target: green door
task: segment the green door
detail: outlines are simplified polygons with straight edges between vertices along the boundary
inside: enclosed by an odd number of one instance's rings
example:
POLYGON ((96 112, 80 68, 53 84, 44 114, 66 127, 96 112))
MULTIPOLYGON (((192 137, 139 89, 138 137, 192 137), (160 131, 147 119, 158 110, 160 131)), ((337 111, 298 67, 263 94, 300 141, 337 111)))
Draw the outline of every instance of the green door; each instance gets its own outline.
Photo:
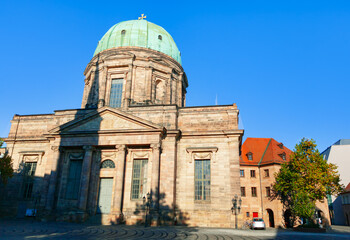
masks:
POLYGON ((101 213, 105 214, 106 213, 110 213, 112 197, 113 179, 114 178, 101 178, 100 181, 99 193, 99 197, 97 209, 97 213, 101 213))

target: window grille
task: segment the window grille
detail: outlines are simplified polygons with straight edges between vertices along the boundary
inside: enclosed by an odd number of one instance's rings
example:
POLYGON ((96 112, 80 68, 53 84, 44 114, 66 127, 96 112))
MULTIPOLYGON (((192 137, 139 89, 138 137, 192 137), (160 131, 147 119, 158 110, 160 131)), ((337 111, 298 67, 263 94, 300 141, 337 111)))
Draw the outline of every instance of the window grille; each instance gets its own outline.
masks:
POLYGON ((26 162, 25 164, 24 162, 23 174, 24 178, 23 179, 23 197, 24 199, 28 199, 32 197, 32 194, 34 182, 34 177, 36 169, 37 163, 35 162, 26 162))
POLYGON ((109 105, 111 107, 118 108, 116 107, 121 107, 122 96, 123 86, 123 79, 112 79, 110 94, 110 98, 109 105))
POLYGON ((211 176, 210 169, 210 160, 195 160, 195 200, 210 200, 210 180, 211 176))
POLYGON ((148 159, 135 159, 133 162, 133 170, 132 185, 131 198, 134 199, 141 199, 147 192, 147 175, 148 159))
POLYGON ((69 172, 67 181, 66 194, 66 199, 78 199, 78 195, 79 193, 81 176, 82 164, 82 160, 70 160, 69 172))
POLYGON ((115 165, 113 161, 111 160, 106 160, 101 163, 101 168, 115 168, 115 165))

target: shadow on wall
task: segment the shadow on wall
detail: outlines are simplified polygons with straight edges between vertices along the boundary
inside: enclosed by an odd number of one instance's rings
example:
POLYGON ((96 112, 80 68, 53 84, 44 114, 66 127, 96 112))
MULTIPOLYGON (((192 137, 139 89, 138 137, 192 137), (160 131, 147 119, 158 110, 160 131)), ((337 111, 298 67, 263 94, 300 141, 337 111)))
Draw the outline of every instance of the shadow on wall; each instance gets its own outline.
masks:
POLYGON ((136 207, 133 213, 137 216, 142 217, 137 219, 139 219, 136 224, 145 224, 145 226, 158 225, 163 225, 167 226, 170 225, 174 225, 187 226, 187 220, 189 220, 188 214, 179 210, 176 204, 171 206, 165 203, 165 199, 166 193, 159 193, 159 200, 158 198, 159 206, 157 210, 157 204, 151 201, 147 201, 147 197, 144 198, 142 204, 136 204, 136 207))
MULTIPOLYGON (((0 217, 11 217, 24 218, 26 214, 27 209, 38 209, 38 216, 46 218, 48 220, 54 220, 64 212, 60 211, 65 207, 65 212, 88 212, 88 198, 90 198, 91 192, 96 191, 97 185, 92 189, 91 179, 100 177, 90 175, 90 170, 93 165, 92 160, 92 147, 97 146, 99 141, 98 126, 96 130, 87 132, 88 136, 92 136, 83 141, 74 139, 79 135, 67 136, 61 132, 63 130, 62 126, 84 118, 87 114, 92 115, 97 112, 97 104, 99 100, 99 78, 98 73, 86 84, 91 84, 87 99, 89 104, 86 104, 85 109, 78 109, 73 119, 59 127, 59 133, 50 137, 48 145, 39 142, 37 146, 42 146, 43 158, 25 160, 24 155, 19 154, 22 150, 17 143, 23 138, 20 134, 12 136, 14 143, 10 152, 14 153, 18 153, 18 159, 11 158, 13 162, 19 162, 19 168, 15 170, 14 176, 8 182, 6 186, 0 182, 0 217), (66 155, 67 151, 80 151, 82 154, 80 158, 70 158, 66 155), (70 184, 73 184, 72 195, 78 195, 75 200, 68 199, 67 194, 70 184), (38 177, 39 172, 43 173, 43 177, 38 177), (66 145, 70 141, 72 146, 66 145), (91 153, 90 158, 86 155, 91 153), (64 143, 66 138, 70 139, 64 143), (61 185, 65 180, 66 184, 61 185), (84 197, 80 198, 83 193, 84 197)), ((98 60, 95 68, 98 69, 98 60)))

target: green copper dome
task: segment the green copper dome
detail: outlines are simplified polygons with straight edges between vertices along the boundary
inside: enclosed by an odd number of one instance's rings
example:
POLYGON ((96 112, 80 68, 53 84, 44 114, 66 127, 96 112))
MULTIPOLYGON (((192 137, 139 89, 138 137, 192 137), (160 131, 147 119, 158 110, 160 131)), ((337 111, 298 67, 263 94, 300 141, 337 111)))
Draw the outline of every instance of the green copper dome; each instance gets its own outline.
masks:
POLYGON ((163 28, 157 25, 152 23, 145 20, 131 20, 118 23, 109 29, 99 42, 94 54, 94 56, 100 52, 109 49, 118 47, 129 46, 134 46, 147 48, 155 50, 163 53, 171 57, 181 64, 181 59, 180 52, 177 47, 173 39, 169 33, 163 28))

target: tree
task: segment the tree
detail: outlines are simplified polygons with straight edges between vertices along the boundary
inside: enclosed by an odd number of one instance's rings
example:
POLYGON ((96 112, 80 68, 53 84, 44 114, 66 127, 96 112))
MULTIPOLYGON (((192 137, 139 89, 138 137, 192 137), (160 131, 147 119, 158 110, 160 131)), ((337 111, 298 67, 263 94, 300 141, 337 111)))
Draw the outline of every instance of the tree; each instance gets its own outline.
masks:
POLYGON ((327 162, 320 154, 316 147, 315 141, 303 138, 300 143, 295 146, 295 150, 290 157, 290 161, 283 163, 280 170, 275 176, 275 182, 272 187, 273 191, 273 198, 280 200, 284 206, 285 209, 289 209, 291 214, 292 227, 297 217, 310 220, 312 219, 314 213, 316 201, 325 199, 328 194, 333 195, 339 194, 342 191, 343 187, 340 183, 340 178, 335 165, 327 162))
MULTIPOLYGON (((1 156, 0 157, 0 178, 2 183, 7 184, 8 178, 10 178, 14 175, 13 174, 12 160, 11 157, 6 153, 1 156)), ((3 141, 0 137, 0 149, 3 144, 3 141)))

